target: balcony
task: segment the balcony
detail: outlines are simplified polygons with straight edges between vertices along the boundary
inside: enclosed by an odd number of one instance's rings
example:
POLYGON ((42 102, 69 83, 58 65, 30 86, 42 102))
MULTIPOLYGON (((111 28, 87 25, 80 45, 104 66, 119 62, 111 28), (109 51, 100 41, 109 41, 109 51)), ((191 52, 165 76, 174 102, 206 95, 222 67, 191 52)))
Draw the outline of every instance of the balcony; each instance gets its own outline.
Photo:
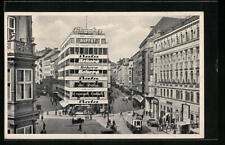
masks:
POLYGON ((13 41, 7 42, 8 53, 21 54, 26 54, 33 55, 33 49, 35 44, 34 43, 32 44, 27 44, 24 42, 22 42, 14 40, 13 41))

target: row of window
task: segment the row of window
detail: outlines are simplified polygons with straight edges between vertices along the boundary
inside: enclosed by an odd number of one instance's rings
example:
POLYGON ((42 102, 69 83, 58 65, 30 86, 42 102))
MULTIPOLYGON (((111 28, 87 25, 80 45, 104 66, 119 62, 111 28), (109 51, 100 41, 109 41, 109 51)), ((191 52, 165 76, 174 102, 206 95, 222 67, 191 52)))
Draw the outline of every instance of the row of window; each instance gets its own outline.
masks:
POLYGON ((196 24, 195 25, 182 31, 178 32, 175 34, 169 36, 160 40, 156 41, 154 46, 155 48, 155 50, 163 49, 168 48, 185 43, 192 40, 200 38, 199 37, 199 26, 200 25, 196 24))
POLYGON ((68 70, 59 72, 59 77, 66 76, 70 76, 78 74, 107 74, 107 70, 83 70, 75 69, 72 69, 68 70))
POLYGON ((181 51, 176 52, 168 54, 162 55, 158 57, 155 57, 155 63, 162 64, 167 64, 176 63, 178 61, 191 61, 199 59, 199 47, 195 47, 197 48, 192 48, 181 51))
POLYGON ((155 95, 161 95, 159 96, 163 97, 167 97, 173 99, 182 100, 189 101, 193 103, 199 103, 200 99, 199 101, 200 97, 199 99, 199 92, 186 91, 178 90, 171 89, 155 88, 155 95), (196 93, 196 97, 194 101, 194 93, 196 93), (160 90, 160 94, 159 94, 159 90, 160 90))
POLYGON ((74 54, 85 55, 107 55, 108 53, 108 48, 91 48, 75 47, 70 47, 63 53, 62 53, 60 57, 61 59, 62 61, 62 59, 70 54, 74 54))
MULTIPOLYGON (((99 43, 103 44, 106 44, 106 39, 104 38, 101 39, 97 38, 76 38, 76 43, 80 43, 84 44, 82 43, 87 44, 101 44, 99 43)), ((73 39, 72 37, 71 39, 73 39)))
POLYGON ((69 58, 71 59, 67 59, 64 63, 61 63, 58 67, 58 69, 60 69, 66 66, 73 65, 77 63, 77 64, 81 63, 80 65, 82 65, 82 63, 91 63, 102 64, 107 64, 108 63, 108 59, 85 59, 73 58, 69 58))
POLYGON ((160 79, 161 80, 157 79, 157 74, 155 74, 155 81, 158 82, 162 81, 163 82, 171 82, 175 81, 173 82, 188 83, 199 83, 199 69, 195 71, 197 72, 195 74, 194 71, 190 71, 190 72, 189 74, 187 70, 181 71, 175 71, 175 76, 173 75, 173 71, 160 72, 160 79), (180 74, 178 77, 178 73, 180 74))

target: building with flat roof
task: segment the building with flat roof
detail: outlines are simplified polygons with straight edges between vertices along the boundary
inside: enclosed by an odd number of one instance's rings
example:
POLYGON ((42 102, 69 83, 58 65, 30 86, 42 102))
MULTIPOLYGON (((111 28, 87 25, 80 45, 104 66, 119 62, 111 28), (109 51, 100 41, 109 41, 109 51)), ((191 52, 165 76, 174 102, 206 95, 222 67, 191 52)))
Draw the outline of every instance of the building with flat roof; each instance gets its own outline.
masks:
POLYGON ((57 88, 58 92, 58 96, 62 98, 61 104, 65 107, 68 106, 76 112, 79 110, 85 113, 91 112, 94 113, 103 112, 107 110, 108 100, 108 87, 110 79, 109 68, 108 47, 105 34, 102 30, 93 28, 94 29, 87 28, 75 27, 69 35, 62 44, 60 48, 60 52, 58 55, 59 60, 58 61, 57 71, 58 73, 58 83, 57 88))

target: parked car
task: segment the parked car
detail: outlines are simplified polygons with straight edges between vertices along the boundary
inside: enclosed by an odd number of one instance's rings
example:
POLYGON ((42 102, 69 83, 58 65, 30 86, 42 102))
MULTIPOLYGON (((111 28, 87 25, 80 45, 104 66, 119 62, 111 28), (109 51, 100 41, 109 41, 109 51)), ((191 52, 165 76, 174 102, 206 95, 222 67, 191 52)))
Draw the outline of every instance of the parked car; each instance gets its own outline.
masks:
POLYGON ((102 130, 101 133, 104 134, 114 134, 114 131, 111 129, 104 129, 106 130, 102 130))
POLYGON ((147 121, 148 126, 157 127, 158 126, 158 122, 157 119, 151 118, 147 121))
POLYGON ((74 124, 83 123, 84 121, 84 119, 80 118, 74 119, 73 117, 72 122, 74 124))

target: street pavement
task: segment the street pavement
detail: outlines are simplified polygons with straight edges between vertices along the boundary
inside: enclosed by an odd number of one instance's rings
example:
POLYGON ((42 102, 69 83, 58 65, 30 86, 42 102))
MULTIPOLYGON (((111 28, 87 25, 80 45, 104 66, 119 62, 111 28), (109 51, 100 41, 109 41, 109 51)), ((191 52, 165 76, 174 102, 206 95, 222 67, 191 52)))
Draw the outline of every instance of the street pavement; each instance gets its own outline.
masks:
POLYGON ((129 111, 135 110, 135 108, 133 108, 133 104, 132 100, 124 99, 128 97, 128 95, 127 95, 120 90, 114 87, 112 87, 112 96, 114 99, 114 101, 112 103, 112 108, 111 113, 115 114, 117 113, 129 111))
POLYGON ((102 130, 105 130, 105 128, 99 124, 99 123, 94 120, 85 120, 83 124, 82 122, 82 129, 80 132, 79 128, 79 124, 72 124, 72 121, 70 117, 70 119, 66 119, 62 117, 60 118, 62 119, 50 118, 45 118, 42 122, 39 118, 38 123, 38 124, 36 127, 36 132, 39 134, 41 131, 43 127, 43 121, 46 125, 46 128, 47 134, 85 134, 100 134, 102 130))
MULTIPOLYGON (((72 122, 72 117, 68 115, 62 115, 62 113, 60 113, 62 108, 59 103, 56 107, 55 103, 52 104, 48 95, 44 96, 40 96, 35 103, 35 104, 39 104, 42 106, 41 108, 43 112, 42 114, 44 119, 45 120, 41 121, 41 116, 39 120, 38 118, 37 125, 37 134, 38 132, 39 134, 43 127, 43 121, 44 121, 46 125, 46 129, 47 133, 54 134, 81 134, 85 133, 90 134, 97 134, 101 133, 101 131, 106 129, 107 120, 108 120, 106 115, 105 119, 101 114, 94 115, 92 116, 92 120, 85 120, 83 124, 82 125, 82 131, 78 131, 78 125, 73 125, 72 122), (56 108, 58 110, 56 115, 55 112, 56 108)), ((142 109, 137 111, 134 107, 133 109, 132 101, 128 100, 124 102, 123 98, 127 97, 125 93, 121 92, 118 88, 113 88, 113 92, 112 94, 114 98, 114 100, 112 104, 113 107, 112 112, 109 116, 109 118, 112 122, 114 120, 116 124, 117 129, 117 133, 122 134, 132 134, 132 133, 126 124, 126 120, 124 119, 128 112, 135 110, 135 112, 140 114, 144 111, 142 109), (120 112, 123 112, 121 116, 120 112)), ((151 134, 162 134, 166 132, 160 131, 158 131, 157 128, 153 127, 149 127, 145 124, 143 128, 144 129, 144 133, 151 134)), ((78 117, 85 119, 85 115, 78 115, 75 117, 80 118, 78 117)))

